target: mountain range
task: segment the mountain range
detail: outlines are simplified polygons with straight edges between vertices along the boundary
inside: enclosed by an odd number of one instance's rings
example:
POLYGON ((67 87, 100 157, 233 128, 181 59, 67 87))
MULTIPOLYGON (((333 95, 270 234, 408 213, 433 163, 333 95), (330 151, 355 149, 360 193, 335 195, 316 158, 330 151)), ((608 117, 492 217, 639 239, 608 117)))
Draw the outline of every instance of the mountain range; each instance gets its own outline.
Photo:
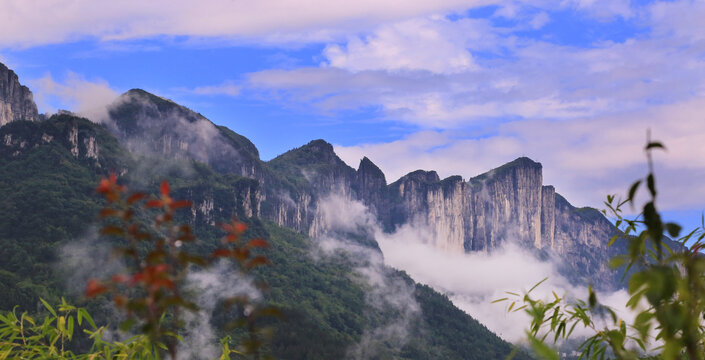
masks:
POLYGON ((16 305, 29 310, 35 309, 39 297, 54 299, 69 292, 76 270, 62 265, 72 257, 65 252, 79 239, 94 238, 95 218, 101 203, 93 190, 99 178, 113 172, 132 188, 154 192, 162 178, 170 179, 175 195, 193 201, 193 206, 181 219, 191 224, 210 249, 217 244, 218 234, 213 225, 235 216, 249 224, 252 233, 271 239, 273 266, 261 271, 271 287, 270 300, 282 307, 289 320, 278 324, 271 351, 283 359, 381 358, 422 359, 503 359, 513 348, 469 316, 456 308, 447 297, 427 286, 415 283, 408 275, 384 265, 374 235, 364 225, 331 212, 330 199, 363 205, 371 223, 388 233, 408 223, 430 230, 435 246, 451 253, 491 253, 512 242, 541 258, 561 259, 558 267, 567 278, 603 289, 620 288, 620 278, 607 266, 609 258, 624 251, 623 241, 609 248, 607 243, 617 230, 597 209, 574 207, 551 186, 543 184, 541 163, 523 157, 467 180, 455 175, 441 180, 435 171, 416 170, 389 184, 383 172, 365 156, 356 170, 338 158, 331 144, 319 139, 263 162, 254 144, 243 136, 169 100, 135 88, 116 98, 102 118, 86 119, 64 110, 50 117, 39 115, 30 90, 20 84, 15 72, 0 64, 0 257, 0 308, 7 310, 16 305), (315 255, 321 239, 334 239, 337 248, 349 254, 343 257, 315 255), (404 306, 390 300, 384 286, 395 289, 393 295, 406 294, 404 306), (365 277, 371 271, 385 279, 382 288, 365 277))

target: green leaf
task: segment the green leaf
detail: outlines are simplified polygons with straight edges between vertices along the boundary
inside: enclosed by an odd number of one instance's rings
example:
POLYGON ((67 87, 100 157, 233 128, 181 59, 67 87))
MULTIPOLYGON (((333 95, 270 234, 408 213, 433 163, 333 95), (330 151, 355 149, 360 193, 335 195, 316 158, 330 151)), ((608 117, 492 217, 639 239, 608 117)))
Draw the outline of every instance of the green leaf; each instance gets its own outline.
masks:
POLYGON ((593 308, 596 306, 597 302, 596 295, 591 286, 588 287, 589 295, 588 302, 590 307, 593 308))
POLYGON ((673 223, 670 222, 665 224, 666 229, 668 233, 671 237, 676 238, 678 237, 682 229, 680 225, 673 223))
POLYGON ((67 333, 69 340, 71 340, 73 335, 74 329, 74 320, 73 316, 68 316, 67 329, 67 333))
MULTIPOLYGON (((79 315, 80 316, 85 319, 86 319, 93 329, 96 329, 97 327, 95 323, 89 313, 83 308, 79 308, 77 311, 79 315)), ((80 322, 79 320, 79 324, 80 326, 80 322)))
POLYGON ((638 180, 630 186, 628 193, 628 197, 627 200, 632 203, 635 195, 642 181, 640 180, 638 180))
POLYGON ((655 148, 666 149, 664 145, 660 142, 656 141, 652 142, 649 142, 646 147, 646 150, 649 150, 655 148))
POLYGON ((50 304, 43 299, 41 297, 40 300, 47 309, 52 315, 56 317, 57 315, 57 314, 51 305, 48 305, 50 304))
POLYGON ((544 282, 548 280, 548 277, 545 278, 534 285, 527 293, 530 293, 531 292, 540 285, 544 282))
POLYGON ((546 360, 559 360, 560 358, 557 352, 549 347, 549 346, 532 335, 527 333, 529 340, 532 349, 538 358, 546 360))

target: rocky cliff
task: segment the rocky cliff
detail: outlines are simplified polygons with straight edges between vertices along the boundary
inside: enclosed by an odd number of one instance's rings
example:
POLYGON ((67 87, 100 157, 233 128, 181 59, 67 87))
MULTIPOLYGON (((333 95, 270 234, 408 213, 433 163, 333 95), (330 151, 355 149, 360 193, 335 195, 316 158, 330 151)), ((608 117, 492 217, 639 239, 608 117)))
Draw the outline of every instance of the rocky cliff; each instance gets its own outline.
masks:
POLYGON ((542 165, 524 156, 465 182, 459 175, 441 179, 436 172, 417 170, 388 185, 382 171, 368 159, 363 157, 357 170, 350 168, 336 156, 331 145, 319 140, 281 155, 265 165, 274 173, 283 175, 292 186, 284 192, 287 202, 271 198, 265 201, 270 210, 263 212, 263 216, 315 237, 327 227, 317 215, 320 200, 332 195, 345 199, 359 201, 365 204, 388 232, 406 223, 424 227, 432 233, 436 246, 449 251, 462 252, 480 251, 492 252, 511 242, 533 251, 560 259, 567 276, 573 279, 594 282, 598 288, 614 288, 618 282, 606 262, 622 247, 608 248, 607 244, 615 231, 614 226, 595 209, 573 207, 550 186, 543 185, 542 165))
POLYGON ((18 77, 14 72, 0 62, 0 127, 10 122, 18 120, 22 120, 39 121, 37 107, 33 100, 32 92, 26 87, 20 84, 18 77))

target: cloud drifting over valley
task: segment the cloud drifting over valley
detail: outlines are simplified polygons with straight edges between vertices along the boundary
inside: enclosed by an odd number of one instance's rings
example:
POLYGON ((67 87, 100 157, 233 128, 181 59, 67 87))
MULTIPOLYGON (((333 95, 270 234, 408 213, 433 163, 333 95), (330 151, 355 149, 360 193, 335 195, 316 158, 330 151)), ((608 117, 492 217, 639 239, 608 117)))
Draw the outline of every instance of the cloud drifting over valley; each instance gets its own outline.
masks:
MULTIPOLYGON (((491 253, 456 253, 443 250, 433 245, 436 241, 428 230, 418 226, 404 225, 392 234, 378 232, 376 238, 383 252, 386 264, 405 271, 417 282, 428 285, 440 292, 447 294, 456 306, 468 313, 498 335, 511 342, 521 342, 525 340, 525 332, 530 323, 530 318, 523 312, 506 313, 508 303, 492 303, 492 301, 507 297, 506 291, 517 292, 527 291, 534 285, 547 278, 545 282, 532 291, 532 298, 545 300, 552 299, 554 290, 560 297, 564 295, 568 298, 587 299, 587 292, 585 288, 575 286, 557 272, 556 263, 549 261, 540 261, 529 252, 510 243, 498 250, 491 253)), ((611 293, 602 293, 597 296, 603 304, 611 307, 624 319, 633 320, 633 315, 624 306, 630 297, 624 289, 611 293)), ((577 327, 575 333, 579 336, 590 335, 589 331, 577 327)))
MULTIPOLYGON (((392 276, 388 267, 403 270, 417 282, 428 285, 447 295, 455 305, 508 341, 523 342, 531 319, 523 312, 507 313, 507 303, 491 304, 494 300, 507 297, 506 291, 522 293, 547 277, 547 281, 531 292, 534 299, 553 299, 553 292, 568 299, 587 299, 588 293, 586 287, 573 284, 559 273, 560 259, 539 260, 530 251, 510 242, 490 253, 481 252, 465 253, 444 249, 443 245, 447 240, 418 222, 404 224, 390 233, 382 231, 374 216, 362 203, 334 193, 323 198, 318 204, 317 216, 325 228, 320 228, 313 257, 321 259, 343 252, 354 266, 356 275, 361 278, 367 291, 366 298, 368 304, 376 309, 393 309, 401 314, 397 319, 372 329, 366 329, 361 341, 350 350, 355 358, 369 358, 370 352, 364 353, 364 348, 373 348, 378 341, 393 342, 403 345, 413 319, 419 315, 419 306, 413 298, 413 288, 392 276), (379 246, 381 253, 373 247, 360 244, 356 239, 373 237, 379 246)), ((624 307, 630 297, 625 289, 612 292, 598 293, 599 302, 612 308, 622 319, 633 320, 634 314, 624 307)), ((575 336, 590 336, 590 330, 577 326, 575 336)))

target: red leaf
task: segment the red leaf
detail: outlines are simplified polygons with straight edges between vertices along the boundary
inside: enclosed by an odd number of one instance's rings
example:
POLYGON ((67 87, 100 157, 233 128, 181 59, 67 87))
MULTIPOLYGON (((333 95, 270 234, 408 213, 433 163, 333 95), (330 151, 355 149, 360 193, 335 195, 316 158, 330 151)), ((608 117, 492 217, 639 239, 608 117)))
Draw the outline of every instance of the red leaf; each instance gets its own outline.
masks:
POLYGON ((186 200, 183 200, 179 201, 172 201, 170 205, 171 209, 177 209, 185 207, 189 207, 193 204, 190 201, 186 200))
POLYGON ((167 180, 163 180, 161 184, 161 193, 163 197, 168 197, 169 195, 170 189, 167 180))
POLYGON ((154 267, 154 272, 158 274, 161 273, 165 272, 169 269, 169 265, 167 264, 160 264, 155 266, 154 267))
POLYGON ((253 239, 248 242, 247 246, 252 247, 256 247, 265 248, 269 247, 269 245, 265 240, 260 238, 255 238, 257 239, 253 239))
POLYGON ((115 283, 127 283, 129 279, 126 275, 118 274, 120 275, 114 275, 112 278, 112 282, 115 283))
POLYGON ((138 273, 133 274, 132 279, 132 284, 135 284, 144 281, 145 277, 145 274, 142 272, 138 273))
POLYGON ((160 200, 159 200, 154 199, 150 200, 145 203, 145 207, 150 208, 156 208, 161 207, 163 206, 163 202, 160 200))
POLYGON ((101 179, 98 188, 97 186, 97 191, 100 193, 105 193, 109 191, 111 187, 110 181, 108 179, 104 178, 102 179, 101 179))
POLYGON ((101 294, 105 292, 109 289, 105 286, 100 284, 97 280, 92 279, 90 280, 89 280, 87 284, 85 293, 86 297, 91 298, 101 294))
POLYGON ((103 227, 101 230, 101 234, 106 235, 124 236, 124 234, 125 234, 123 229, 117 226, 108 225, 108 226, 103 227))
POLYGON ((239 238, 240 237, 235 235, 229 234, 224 237, 225 241, 228 242, 233 243, 238 242, 239 238))
POLYGON ((216 258, 217 257, 229 257, 233 254, 232 253, 230 250, 226 249, 218 249, 213 252, 212 257, 216 258))
POLYGON ((114 216, 117 212, 116 210, 108 208, 104 208, 99 212, 100 217, 105 217, 114 216))
POLYGON ((146 194, 138 192, 133 194, 128 198, 127 203, 130 205, 136 202, 145 198, 146 196, 146 194))
POLYGON ((241 234, 247 229, 247 225, 245 223, 234 221, 233 227, 236 233, 241 234))
POLYGON ((121 295, 118 295, 113 298, 116 307, 120 308, 125 306, 127 302, 127 298, 125 296, 121 295))

